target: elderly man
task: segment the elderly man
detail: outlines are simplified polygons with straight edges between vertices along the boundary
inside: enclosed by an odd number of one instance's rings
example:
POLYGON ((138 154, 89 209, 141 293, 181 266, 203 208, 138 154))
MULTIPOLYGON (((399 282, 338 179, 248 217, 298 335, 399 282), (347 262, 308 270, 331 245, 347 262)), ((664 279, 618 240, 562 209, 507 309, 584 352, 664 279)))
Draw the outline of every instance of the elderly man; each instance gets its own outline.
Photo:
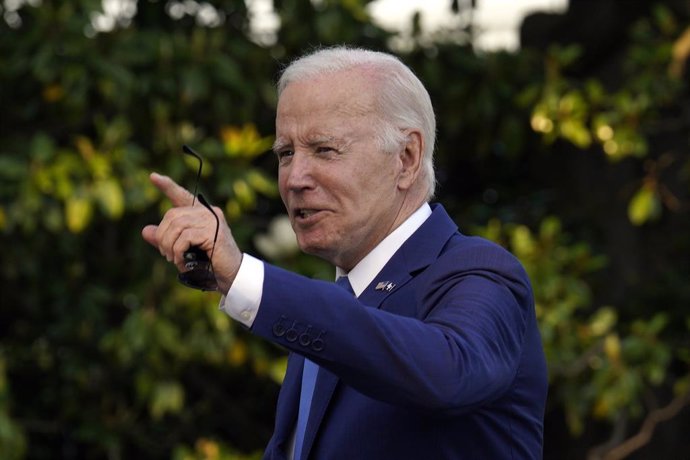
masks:
POLYGON ((275 430, 264 457, 268 459, 533 459, 541 457, 544 408, 547 388, 546 368, 529 281, 518 261, 503 249, 483 239, 461 235, 441 205, 428 203, 434 192, 433 155, 436 122, 428 93, 411 71, 392 55, 358 49, 330 48, 302 57, 285 69, 279 82, 275 150, 278 160, 279 189, 301 249, 335 264, 338 283, 311 280, 273 266, 240 251, 218 208, 213 209, 223 223, 212 255, 216 220, 203 206, 191 206, 191 194, 163 175, 152 174, 151 180, 175 204, 158 225, 144 228, 143 237, 183 271, 183 253, 195 245, 211 256, 223 310, 257 335, 291 350, 288 367, 277 405, 275 430))

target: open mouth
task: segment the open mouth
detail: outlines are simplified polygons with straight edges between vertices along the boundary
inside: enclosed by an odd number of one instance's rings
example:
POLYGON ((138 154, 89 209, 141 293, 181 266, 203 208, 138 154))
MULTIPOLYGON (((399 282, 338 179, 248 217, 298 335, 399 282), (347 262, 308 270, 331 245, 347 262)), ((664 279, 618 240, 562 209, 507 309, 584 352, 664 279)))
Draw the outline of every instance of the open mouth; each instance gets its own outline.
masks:
POLYGON ((304 224, 308 224, 316 221, 323 212, 323 210, 310 208, 296 208, 293 213, 295 221, 304 224))
POLYGON ((313 215, 318 212, 318 210, 302 208, 296 210, 295 214, 297 218, 305 219, 310 217, 313 215))

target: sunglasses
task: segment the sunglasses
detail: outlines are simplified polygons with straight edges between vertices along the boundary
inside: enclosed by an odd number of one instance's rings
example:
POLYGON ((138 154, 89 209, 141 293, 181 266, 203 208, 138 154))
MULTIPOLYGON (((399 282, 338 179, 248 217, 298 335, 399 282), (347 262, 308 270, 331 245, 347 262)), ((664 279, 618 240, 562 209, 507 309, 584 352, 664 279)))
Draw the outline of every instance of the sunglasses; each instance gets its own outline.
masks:
POLYGON ((183 254, 185 271, 178 274, 179 281, 186 286, 205 291, 217 290, 218 285, 214 273, 211 260, 214 252, 219 229, 219 219, 215 212, 212 210, 211 206, 202 194, 197 192, 203 166, 203 161, 200 155, 188 146, 184 144, 182 148, 183 153, 198 159, 199 165, 194 189, 192 207, 196 204, 196 199, 213 214, 216 221, 216 227, 210 259, 205 252, 197 246, 192 246, 183 254))

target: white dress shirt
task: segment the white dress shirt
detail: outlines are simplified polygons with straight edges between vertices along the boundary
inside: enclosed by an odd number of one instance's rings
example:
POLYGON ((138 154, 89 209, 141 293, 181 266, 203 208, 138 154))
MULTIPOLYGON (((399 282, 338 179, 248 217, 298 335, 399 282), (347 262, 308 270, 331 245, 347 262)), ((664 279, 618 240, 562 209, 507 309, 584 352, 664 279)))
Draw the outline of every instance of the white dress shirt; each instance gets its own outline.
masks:
MULTIPOLYGON (((425 203, 382 241, 368 254, 348 273, 336 266, 336 278, 347 275, 356 297, 361 294, 405 241, 418 229, 431 214, 431 207, 425 203)), ((245 253, 237 275, 227 294, 221 298, 220 308, 232 318, 248 327, 252 326, 260 305, 263 291, 264 270, 263 261, 245 253)))

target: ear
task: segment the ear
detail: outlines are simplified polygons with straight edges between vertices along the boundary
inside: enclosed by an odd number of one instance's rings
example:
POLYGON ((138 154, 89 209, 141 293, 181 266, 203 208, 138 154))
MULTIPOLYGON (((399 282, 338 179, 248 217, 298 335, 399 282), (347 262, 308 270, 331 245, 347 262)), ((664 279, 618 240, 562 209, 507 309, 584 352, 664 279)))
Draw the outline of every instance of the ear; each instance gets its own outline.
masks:
POLYGON ((407 133, 406 142, 403 149, 399 153, 399 159, 401 164, 401 168, 398 179, 398 188, 402 190, 408 190, 417 182, 422 170, 422 164, 424 148, 424 139, 420 130, 414 129, 410 129, 407 133))

